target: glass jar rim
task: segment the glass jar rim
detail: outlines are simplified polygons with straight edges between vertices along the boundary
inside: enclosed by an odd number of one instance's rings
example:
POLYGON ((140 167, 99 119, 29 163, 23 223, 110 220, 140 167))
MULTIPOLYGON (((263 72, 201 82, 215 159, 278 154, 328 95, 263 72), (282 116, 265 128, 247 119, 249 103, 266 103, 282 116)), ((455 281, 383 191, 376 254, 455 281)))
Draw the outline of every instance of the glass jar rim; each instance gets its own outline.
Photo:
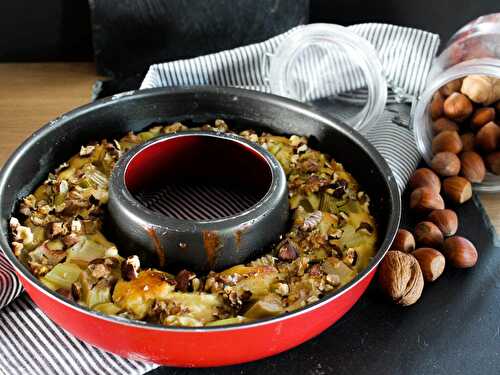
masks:
POLYGON ((298 28, 289 34, 287 38, 282 41, 271 58, 269 70, 269 81, 271 92, 278 95, 290 97, 289 85, 287 74, 288 67, 298 52, 317 42, 324 42, 343 47, 356 58, 353 64, 361 69, 364 76, 368 93, 365 105, 361 111, 353 117, 351 125, 356 130, 366 133, 371 125, 381 116, 385 107, 387 98, 387 85, 381 62, 375 49, 367 40, 344 27, 339 25, 316 23, 298 28))

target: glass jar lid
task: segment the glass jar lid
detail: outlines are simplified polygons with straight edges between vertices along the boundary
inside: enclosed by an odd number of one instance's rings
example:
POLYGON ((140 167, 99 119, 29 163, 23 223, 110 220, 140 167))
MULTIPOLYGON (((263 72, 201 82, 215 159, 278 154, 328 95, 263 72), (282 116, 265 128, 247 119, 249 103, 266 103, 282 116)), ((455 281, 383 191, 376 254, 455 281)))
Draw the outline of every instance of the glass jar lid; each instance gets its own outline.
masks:
POLYGON ((270 88, 272 93, 305 102, 313 102, 362 133, 366 133, 371 125, 375 123, 384 110, 387 97, 387 86, 380 61, 374 48, 368 41, 343 26, 328 24, 312 24, 294 29, 280 44, 273 55, 269 56, 269 72, 268 77, 270 88))

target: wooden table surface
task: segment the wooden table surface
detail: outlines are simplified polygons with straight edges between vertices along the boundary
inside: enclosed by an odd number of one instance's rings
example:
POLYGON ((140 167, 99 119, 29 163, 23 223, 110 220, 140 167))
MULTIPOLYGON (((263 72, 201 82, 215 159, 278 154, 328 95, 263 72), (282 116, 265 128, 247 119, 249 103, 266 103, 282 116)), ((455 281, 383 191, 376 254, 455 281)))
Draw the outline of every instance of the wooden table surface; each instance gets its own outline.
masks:
MULTIPOLYGON (((42 125, 61 114, 81 105, 88 103, 91 99, 91 89, 92 85, 98 77, 95 72, 95 66, 91 63, 41 63, 17 64, 0 64, 0 166, 4 163, 7 158, 21 142, 42 125)), ((481 194, 481 200, 496 230, 500 233, 500 194, 493 195, 481 194)))

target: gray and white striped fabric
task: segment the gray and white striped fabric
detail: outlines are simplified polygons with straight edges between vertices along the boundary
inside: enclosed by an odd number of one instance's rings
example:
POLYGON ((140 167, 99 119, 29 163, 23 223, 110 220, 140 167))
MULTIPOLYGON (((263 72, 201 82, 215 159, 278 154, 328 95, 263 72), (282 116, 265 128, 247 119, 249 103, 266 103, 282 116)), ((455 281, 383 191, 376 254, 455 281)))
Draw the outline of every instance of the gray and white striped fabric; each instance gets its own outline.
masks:
POLYGON ((0 312, 0 375, 33 374, 39 375, 54 374, 84 374, 89 375, 142 374, 157 367, 157 365, 127 360, 118 356, 99 350, 77 339, 60 328, 56 325, 38 309, 27 295, 23 294, 0 312))
MULTIPOLYGON (((0 331, 0 375, 23 374, 140 374, 153 369, 156 365, 126 360, 99 350, 79 341, 58 327, 45 316, 25 294, 14 300, 23 290, 0 249, 0 331)), ((297 31, 293 30, 264 42, 193 59, 155 65, 151 66, 141 88, 186 85, 220 85, 237 86, 266 92, 270 91, 262 66, 263 56, 275 50, 288 33, 297 31)), ((431 62, 437 50, 439 42, 438 36, 427 32, 397 26, 378 24, 351 25, 351 30, 364 37, 373 44, 381 60, 390 88, 390 102, 395 102, 403 96, 417 96, 424 87, 431 62)), ((387 160, 395 175, 399 187, 403 189, 419 158, 411 132, 407 128, 409 117, 409 106, 405 104, 390 104, 375 125, 369 129, 367 137, 387 160)), ((362 88, 358 91, 343 94, 348 101, 364 95, 362 88)), ((359 80, 345 82, 343 88, 358 88, 363 85, 359 80)), ((349 110, 347 105, 344 113, 332 113, 338 116, 349 116, 349 110)), ((328 105, 319 101, 317 105, 328 111, 328 105)), ((311 95, 309 99, 320 97, 321 93, 311 95)), ((172 215, 181 215, 173 211, 172 215)), ((182 214, 187 215, 185 209, 182 214)))
POLYGON ((2 253, 2 251, 0 248, 0 309, 5 306, 22 292, 22 286, 19 282, 15 274, 13 269, 2 253))
MULTIPOLYGON (((159 87, 190 85, 217 85, 242 87, 270 93, 270 87, 263 62, 266 56, 273 54, 281 43, 292 33, 297 32, 308 26, 299 26, 285 33, 263 42, 191 59, 152 65, 149 70, 142 84, 140 89, 159 87)), ((389 86, 410 96, 416 96, 423 90, 431 64, 439 45, 439 36, 425 31, 392 25, 371 23, 349 26, 348 29, 365 38, 375 47, 383 68, 389 86)), ((348 91, 361 86, 363 79, 354 73, 344 84, 343 88, 348 91)), ((304 63, 310 69, 304 68, 302 75, 307 78, 311 70, 316 70, 316 66, 304 63)), ((345 65, 338 68, 346 69, 345 65)), ((317 58, 312 55, 311 60, 317 58)))

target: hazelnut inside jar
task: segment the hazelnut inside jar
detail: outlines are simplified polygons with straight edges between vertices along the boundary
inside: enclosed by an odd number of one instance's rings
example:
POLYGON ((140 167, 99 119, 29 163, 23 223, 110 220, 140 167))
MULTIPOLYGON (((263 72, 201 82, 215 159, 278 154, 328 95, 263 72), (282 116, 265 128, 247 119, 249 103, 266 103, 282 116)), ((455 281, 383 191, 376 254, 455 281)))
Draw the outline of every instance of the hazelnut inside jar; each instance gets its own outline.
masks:
POLYGON ((448 168, 437 162, 437 158, 442 158, 443 153, 450 154, 448 159, 453 159, 453 174, 463 177, 471 181, 474 191, 500 192, 500 172, 498 167, 500 154, 500 60, 495 60, 497 67, 491 71, 491 66, 480 67, 473 65, 467 68, 456 66, 445 71, 432 82, 416 103, 412 120, 417 146, 427 164, 441 177, 449 177, 448 168))
MULTIPOLYGON (((412 110, 412 124, 417 146, 422 156, 429 166, 437 152, 454 152, 460 161, 460 169, 458 176, 463 177, 470 181, 474 190, 485 192, 500 192, 500 186, 500 96, 500 22, 500 13, 481 16, 461 28, 453 35, 433 62, 429 73, 427 87, 414 103, 412 110), (436 138, 440 133, 446 133, 436 138)), ((457 159, 449 157, 454 163, 457 159)))

